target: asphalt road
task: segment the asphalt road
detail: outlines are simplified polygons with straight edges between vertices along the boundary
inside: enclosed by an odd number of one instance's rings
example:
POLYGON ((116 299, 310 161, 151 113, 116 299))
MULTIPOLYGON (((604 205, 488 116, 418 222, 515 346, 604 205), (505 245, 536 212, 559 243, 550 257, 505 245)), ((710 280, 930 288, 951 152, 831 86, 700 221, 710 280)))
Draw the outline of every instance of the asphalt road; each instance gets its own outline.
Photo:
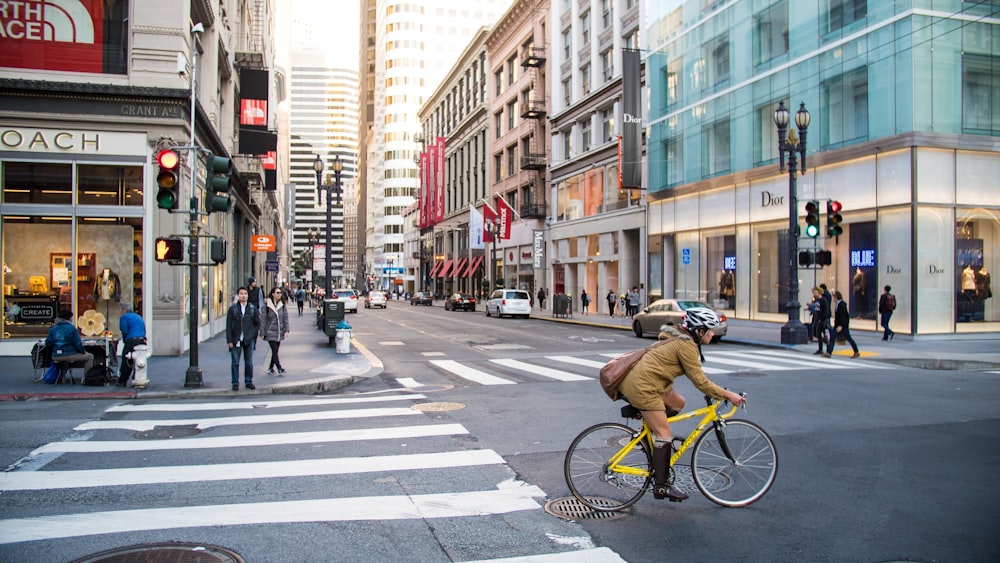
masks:
MULTIPOLYGON (((569 495, 562 474, 563 454, 575 434, 596 422, 622 419, 593 379, 606 356, 650 343, 623 332, 531 320, 487 318, 481 313, 453 312, 392 302, 389 308, 351 316, 355 337, 384 362, 384 373, 330 397, 236 397, 218 400, 32 402, 0 404, 5 433, 0 448, 3 463, 27 462, 13 473, 37 489, 11 490, 12 477, 0 478, 4 499, 0 518, 0 560, 63 561, 112 547, 171 539, 209 543, 234 550, 248 561, 332 561, 336 560, 467 561, 546 554, 628 561, 996 561, 1000 495, 992 480, 1000 460, 1000 428, 992 398, 999 387, 996 373, 923 371, 863 361, 819 362, 810 356, 721 343, 706 348, 707 367, 716 383, 751 394, 746 417, 766 427, 778 446, 780 465, 776 484, 760 502, 743 509, 723 509, 696 495, 680 505, 645 497, 621 518, 565 522, 537 508, 484 515, 380 519, 351 511, 374 510, 395 499, 444 494, 476 495, 506 487, 527 492, 531 506, 569 495), (147 419, 168 427, 196 420, 200 434, 159 440, 176 449, 79 453, 46 453, 25 461, 27 453, 46 444, 105 441, 140 442, 130 425, 147 419), (393 457, 408 454, 481 455, 493 452, 500 460, 460 467, 414 468, 393 457), (332 441, 298 437, 307 433, 367 430, 389 431, 390 437, 332 441), (442 408, 412 415, 343 415, 361 409, 406 407, 425 402, 442 408), (97 469, 106 486, 59 488, 66 477, 97 469), (348 468, 333 475, 292 475, 316 460, 348 468), (313 522, 289 522, 285 514, 314 509, 313 502, 330 503, 313 522), (439 436, 399 436, 447 424, 461 427, 439 436), (182 441, 218 437, 221 446, 194 450, 182 441), (144 403, 157 410, 176 403, 179 410, 128 411, 112 407, 144 403), (191 524, 214 518, 248 518, 226 526, 191 524), (27 528, 52 538, 15 542, 27 528), (280 402, 337 398, 348 402, 294 404, 280 402), (222 425, 212 420, 245 415, 246 421, 222 425), (216 515, 212 509, 232 504, 242 508, 216 515), (265 423, 260 415, 295 415, 265 423), (195 465, 186 479, 176 467, 195 465), (377 456, 375 461, 349 460, 358 456, 377 456), (282 502, 303 502, 292 511, 282 502), (274 445, 259 436, 277 437, 274 445)), ((700 395, 689 386, 681 388, 694 406, 700 395)))

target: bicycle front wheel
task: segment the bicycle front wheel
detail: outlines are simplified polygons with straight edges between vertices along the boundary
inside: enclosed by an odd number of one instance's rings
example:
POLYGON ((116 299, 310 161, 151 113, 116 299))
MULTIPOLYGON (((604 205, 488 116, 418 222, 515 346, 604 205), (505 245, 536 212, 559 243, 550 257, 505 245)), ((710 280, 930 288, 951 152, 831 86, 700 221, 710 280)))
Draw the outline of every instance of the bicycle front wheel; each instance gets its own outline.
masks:
POLYGON ((769 489, 775 480, 778 464, 777 454, 772 438, 759 426, 746 420, 728 420, 725 425, 705 432, 700 436, 693 447, 691 466, 693 480, 700 491, 710 500, 722 506, 733 507, 746 506, 761 498, 769 489))
POLYGON ((575 438, 567 452, 564 463, 564 475, 568 486, 575 498, 588 507, 596 511, 619 511, 635 504, 647 490, 651 479, 651 457, 648 444, 643 441, 632 448, 617 465, 639 470, 642 474, 627 474, 610 469, 610 460, 617 454, 634 438, 636 431, 623 424, 603 423, 588 428, 575 438))

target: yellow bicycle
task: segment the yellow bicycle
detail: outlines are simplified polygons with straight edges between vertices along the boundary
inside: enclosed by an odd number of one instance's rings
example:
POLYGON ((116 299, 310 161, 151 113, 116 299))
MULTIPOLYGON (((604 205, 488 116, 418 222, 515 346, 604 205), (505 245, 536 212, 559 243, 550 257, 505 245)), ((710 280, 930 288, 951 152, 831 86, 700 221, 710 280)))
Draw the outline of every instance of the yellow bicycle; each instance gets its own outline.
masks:
MULTIPOLYGON (((681 413, 668 419, 670 423, 701 417, 697 426, 683 442, 675 438, 675 451, 670 461, 670 483, 683 489, 688 484, 681 468, 675 473, 675 465, 690 447, 690 479, 702 494, 715 503, 728 507, 744 507, 763 497, 775 480, 778 464, 777 452, 773 440, 761 427, 750 421, 731 418, 738 408, 727 401, 719 402, 706 396, 707 407, 681 413), (727 412, 722 409, 723 405, 733 406, 727 412)), ((640 429, 609 422, 595 425, 585 430, 572 441, 564 461, 564 476, 571 492, 581 503, 596 511, 619 511, 634 505, 651 486, 653 434, 643 420, 640 429)), ((622 417, 642 420, 640 411, 628 403, 622 410, 622 417)))

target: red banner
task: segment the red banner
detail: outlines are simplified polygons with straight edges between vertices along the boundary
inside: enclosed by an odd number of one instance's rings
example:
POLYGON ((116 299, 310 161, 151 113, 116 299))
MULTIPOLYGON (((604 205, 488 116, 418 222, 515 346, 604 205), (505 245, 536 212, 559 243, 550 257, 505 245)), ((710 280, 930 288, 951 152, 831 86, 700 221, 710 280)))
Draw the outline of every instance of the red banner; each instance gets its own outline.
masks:
POLYGON ((513 210, 502 196, 498 194, 496 197, 497 207, 497 212, 500 219, 499 239, 510 239, 511 235, 512 223, 514 214, 513 210))
POLYGON ((241 112, 240 125, 261 126, 266 127, 267 123, 267 100, 249 99, 241 99, 241 112))
POLYGON ((434 207, 435 213, 433 218, 435 224, 444 220, 445 210, 445 204, 444 200, 445 196, 445 149, 446 141, 445 137, 436 137, 436 143, 437 153, 435 161, 431 164, 435 167, 436 173, 435 192, 435 203, 434 207))
MULTIPOLYGON (((104 0, 42 1, 25 0, 18 2, 0 2, 0 66, 22 68, 65 71, 104 73, 104 49, 106 40, 104 30, 104 0)), ((117 24, 128 27, 123 21, 117 24)))
POLYGON ((483 239, 484 242, 493 242, 493 237, 490 231, 495 223, 497 213, 489 206, 484 204, 483 211, 484 224, 483 239))

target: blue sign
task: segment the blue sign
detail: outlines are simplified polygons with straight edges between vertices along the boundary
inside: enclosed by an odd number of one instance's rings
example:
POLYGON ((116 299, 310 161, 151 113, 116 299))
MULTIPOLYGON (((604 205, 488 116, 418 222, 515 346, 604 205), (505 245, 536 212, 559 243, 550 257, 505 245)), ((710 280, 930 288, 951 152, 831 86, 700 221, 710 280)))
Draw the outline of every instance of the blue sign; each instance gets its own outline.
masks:
POLYGON ((265 262, 265 272, 279 272, 279 262, 275 260, 276 261, 269 261, 271 260, 265 262))
POLYGON ((724 270, 730 271, 736 269, 736 256, 724 256, 724 270))
POLYGON ((384 268, 383 272, 387 275, 396 274, 402 274, 403 272, 403 268, 384 268))
POLYGON ((685 265, 689 265, 691 262, 691 248, 682 248, 681 257, 682 255, 682 263, 685 265))
POLYGON ((876 267, 876 251, 872 249, 866 250, 851 250, 850 255, 851 267, 876 267))

